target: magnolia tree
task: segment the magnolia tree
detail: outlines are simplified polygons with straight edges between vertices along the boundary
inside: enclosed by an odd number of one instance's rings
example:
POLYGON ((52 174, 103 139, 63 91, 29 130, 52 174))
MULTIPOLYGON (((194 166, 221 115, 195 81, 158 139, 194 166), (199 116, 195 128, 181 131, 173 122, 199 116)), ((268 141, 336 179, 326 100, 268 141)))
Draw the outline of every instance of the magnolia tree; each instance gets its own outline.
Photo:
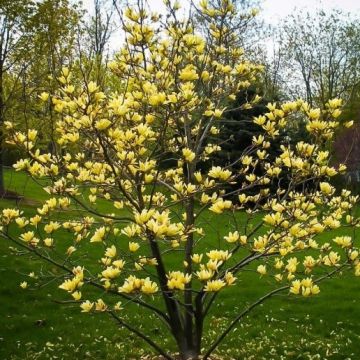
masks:
MULTIPOLYGON (((178 19, 177 6, 166 3, 168 12, 165 22, 142 7, 125 9, 122 19, 127 41, 109 67, 121 85, 115 93, 109 93, 93 82, 84 84, 72 78, 69 70, 65 67, 59 80, 64 85, 54 94, 40 94, 43 101, 50 99, 59 117, 56 130, 57 149, 51 154, 39 149, 36 131, 18 132, 14 124, 6 123, 9 142, 23 149, 28 156, 13 166, 18 171, 24 171, 44 185, 49 197, 32 216, 25 217, 20 209, 3 209, 1 216, 1 235, 64 272, 60 286, 84 313, 100 312, 113 318, 121 325, 144 340, 166 359, 178 358, 161 341, 150 336, 143 327, 137 328, 129 319, 128 304, 134 303, 143 310, 142 316, 157 314, 175 342, 181 359, 207 359, 236 324, 260 304, 280 292, 294 296, 314 296, 319 293, 319 282, 347 269, 360 276, 360 263, 352 229, 360 224, 352 212, 358 198, 343 190, 338 194, 328 180, 345 169, 343 165, 336 169, 329 164, 329 143, 340 123, 341 101, 337 99, 328 102, 325 109, 312 109, 303 101, 268 105, 268 113, 253 119, 263 133, 254 137, 252 143, 237 160, 239 171, 230 172, 231 163, 201 172, 198 165, 222 148, 215 140, 221 129, 221 118, 230 110, 237 93, 250 87, 262 67, 246 61, 242 49, 235 47, 236 35, 227 24, 238 15, 230 0, 222 0, 215 9, 202 0, 197 9, 210 30, 206 40, 198 35, 190 19, 178 19), (259 281, 268 281, 273 288, 240 311, 235 310, 226 328, 212 344, 202 345, 204 326, 214 304, 229 290, 234 294, 240 276, 243 282, 236 292, 242 297, 249 269, 258 272, 259 281), (274 140, 279 137, 289 120, 303 118, 312 143, 301 142, 291 147, 284 139, 279 156, 270 158, 268 154, 274 140), (211 243, 211 228, 205 224, 210 215, 220 217, 229 216, 221 239, 211 243), (325 243, 319 235, 342 226, 350 231, 325 243), (235 190, 225 192, 226 185, 235 181, 241 185, 235 190), (98 290, 99 294, 95 299, 91 287, 98 290), (172 158, 164 162, 164 153, 172 158)), ((242 108, 251 108, 260 98, 254 95, 242 108)))

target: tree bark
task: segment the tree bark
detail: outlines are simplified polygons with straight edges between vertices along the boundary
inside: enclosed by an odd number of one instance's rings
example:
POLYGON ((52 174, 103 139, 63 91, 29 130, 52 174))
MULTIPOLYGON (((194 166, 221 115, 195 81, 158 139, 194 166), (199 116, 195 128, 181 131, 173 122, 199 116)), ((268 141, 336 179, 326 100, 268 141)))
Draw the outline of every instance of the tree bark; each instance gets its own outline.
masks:
POLYGON ((195 350, 197 349, 189 349, 181 353, 181 359, 184 360, 198 360, 200 354, 195 350))
POLYGON ((3 164, 4 164, 3 145, 3 133, 1 129, 0 132, 0 196, 5 194, 4 174, 3 170, 4 166, 3 164))
MULTIPOLYGON (((4 148, 3 144, 4 138, 3 140, 4 134, 3 135, 4 114, 4 103, 3 82, 3 72, 1 68, 0 73, 0 195, 4 195, 5 191, 4 176, 4 170, 3 172, 4 164, 4 148)), ((0 65, 2 69, 2 64, 0 64, 0 65)))

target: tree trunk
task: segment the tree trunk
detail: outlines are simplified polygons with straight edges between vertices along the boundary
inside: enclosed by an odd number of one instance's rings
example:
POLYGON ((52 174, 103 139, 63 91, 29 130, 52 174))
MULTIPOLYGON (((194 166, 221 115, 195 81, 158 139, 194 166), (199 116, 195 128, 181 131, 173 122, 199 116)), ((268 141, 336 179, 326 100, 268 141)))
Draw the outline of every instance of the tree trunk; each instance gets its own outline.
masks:
MULTIPOLYGON (((3 72, 1 68, 0 73, 0 195, 2 195, 5 193, 4 176, 3 172, 4 162, 4 150, 3 141, 4 141, 3 137, 4 111, 4 100, 3 95, 4 97, 3 90, 3 72)), ((2 69, 2 64, 0 64, 0 65, 2 69)))
MULTIPOLYGON (((1 129, 0 132, 0 196, 4 195, 5 191, 4 179, 3 168, 3 162, 4 158, 3 153, 3 133, 1 129)), ((1 127, 1 122, 0 125, 1 127)))
POLYGON ((200 355, 198 351, 194 348, 189 348, 187 349, 182 351, 180 355, 181 356, 181 360, 198 360, 200 355))

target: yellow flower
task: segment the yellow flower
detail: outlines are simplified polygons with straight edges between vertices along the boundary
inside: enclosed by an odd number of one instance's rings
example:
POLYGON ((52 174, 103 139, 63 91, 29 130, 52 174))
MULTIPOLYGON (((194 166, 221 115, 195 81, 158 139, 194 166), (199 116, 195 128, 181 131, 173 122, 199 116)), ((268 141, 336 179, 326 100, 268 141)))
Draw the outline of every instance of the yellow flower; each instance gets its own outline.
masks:
POLYGON ((16 222, 20 229, 21 228, 22 228, 26 226, 29 222, 29 221, 24 218, 16 218, 15 222, 16 222))
POLYGON ((199 77, 194 68, 190 65, 189 65, 186 67, 181 71, 179 76, 180 80, 185 81, 193 81, 199 79, 199 77))
POLYGON ((195 155, 196 156, 194 152, 193 152, 188 148, 184 148, 183 150, 182 148, 182 153, 184 157, 187 162, 191 162, 195 159, 195 155))
POLYGON ((29 231, 20 235, 21 240, 22 240, 30 245, 35 246, 36 246, 39 241, 40 240, 36 238, 33 231, 29 231))
POLYGON ((175 240, 172 240, 171 243, 172 248, 176 248, 180 246, 180 245, 179 241, 175 240))
POLYGON ((119 292, 130 293, 134 291, 135 290, 134 283, 129 281, 124 281, 126 282, 122 285, 124 286, 119 287, 118 290, 119 292))
POLYGON ((356 250, 354 250, 350 252, 349 256, 352 261, 353 261, 358 258, 359 254, 360 253, 356 250))
POLYGON ((251 183, 255 181, 256 181, 257 178, 255 174, 250 174, 245 176, 246 180, 250 182, 251 183))
POLYGON ((124 207, 124 203, 121 201, 115 201, 114 203, 114 207, 117 209, 122 209, 124 207))
POLYGON ((81 303, 80 308, 81 306, 82 312, 90 312, 92 309, 94 305, 94 303, 93 303, 88 300, 84 301, 86 302, 81 303))
POLYGON ((360 262, 358 262, 355 266, 355 276, 360 276, 360 262))
POLYGON ((136 242, 129 242, 129 251, 132 252, 136 252, 140 247, 140 245, 136 242))
POLYGON ((317 263, 315 259, 311 256, 305 256, 303 263, 303 264, 306 269, 305 271, 309 273, 316 264, 317 263))
POLYGON ((289 273, 295 273, 299 264, 298 259, 295 257, 294 257, 287 260, 287 264, 285 268, 289 273))
POLYGON ((223 111, 225 110, 215 109, 213 113, 214 117, 217 118, 221 118, 223 114, 223 111))
POLYGON ((107 257, 103 257, 105 258, 101 258, 102 265, 103 264, 107 266, 111 265, 111 258, 107 257))
POLYGON ((311 293, 314 295, 318 294, 319 292, 320 294, 320 287, 319 289, 318 285, 313 285, 311 288, 311 293))
POLYGON ((199 263, 200 263, 203 257, 203 254, 193 254, 191 257, 191 258, 193 262, 198 264, 199 263))
POLYGON ((81 299, 82 295, 80 291, 76 291, 71 294, 73 298, 77 301, 81 299))
POLYGON ((333 110, 332 114, 331 112, 332 115, 335 119, 339 117, 341 115, 342 111, 338 109, 334 109, 336 110, 333 110))
POLYGON ((171 271, 167 276, 168 280, 167 285, 169 289, 173 289, 184 290, 185 288, 185 284, 189 283, 191 281, 191 277, 193 277, 189 274, 184 274, 183 272, 179 271, 171 271))
POLYGON ((311 109, 308 113, 309 118, 313 120, 319 119, 319 118, 321 114, 321 110, 318 108, 316 109, 311 109))
POLYGON ((301 280, 301 285, 305 287, 311 287, 313 284, 313 282, 311 278, 305 278, 301 280))
POLYGON ((245 235, 241 235, 239 238, 239 240, 240 244, 245 245, 247 242, 247 236, 245 235))
POLYGON ((236 232, 229 232, 229 234, 223 238, 228 242, 231 243, 237 242, 238 241, 240 236, 239 235, 238 231, 234 231, 236 232))
POLYGON ((333 239, 334 242, 339 245, 343 248, 346 248, 351 246, 352 244, 352 238, 349 236, 341 236, 333 239))
POLYGON ((224 170, 219 166, 215 166, 217 167, 212 167, 210 171, 208 173, 209 176, 213 178, 218 179, 225 181, 229 179, 230 178, 232 174, 230 170, 224 170))
POLYGON ((80 278, 75 276, 74 278, 65 280, 59 287, 59 288, 71 293, 75 291, 77 288, 78 287, 82 286, 82 282, 80 278))
POLYGON ((43 241, 45 245, 45 246, 50 247, 53 245, 53 239, 51 238, 45 238, 43 241))
POLYGON ((342 172, 346 171, 347 167, 345 164, 340 164, 338 168, 339 173, 340 172, 342 172))
POLYGON ((226 283, 222 280, 211 280, 207 282, 204 288, 204 291, 207 292, 217 292, 221 290, 222 288, 226 286, 226 283))
POLYGON ((301 281, 299 280, 296 280, 292 281, 292 286, 290 288, 290 293, 297 294, 295 295, 300 294, 301 288, 301 281))
MULTIPOLYGON (((154 209, 148 210, 145 209, 140 212, 142 213, 137 213, 135 216, 135 221, 139 224, 141 225, 147 223, 153 215, 154 215, 155 211, 154 209)), ((131 229, 130 233, 134 233, 135 234, 137 229, 135 228, 131 229)), ((126 232, 125 235, 129 236, 126 232)))
POLYGON ((227 285, 232 285, 236 280, 236 276, 235 278, 231 272, 227 272, 225 275, 224 279, 225 279, 227 285))
POLYGON ((263 219, 265 223, 266 223, 273 226, 278 225, 283 221, 283 215, 279 212, 278 212, 271 214, 267 214, 263 219))
POLYGON ((166 101, 166 94, 164 93, 159 93, 155 95, 151 95, 149 98, 149 104, 153 106, 158 106, 162 104, 166 101))
POLYGON ((253 8, 251 11, 251 16, 255 17, 256 16, 259 14, 260 10, 257 8, 253 8))
POLYGON ((107 248, 105 253, 105 257, 106 256, 110 258, 112 258, 116 256, 117 252, 116 248, 113 244, 112 246, 107 248))
POLYGON ((210 259, 214 261, 225 261, 229 259, 232 255, 227 249, 226 251, 220 250, 212 250, 206 254, 209 258, 210 259))
POLYGON ((95 310, 98 311, 103 312, 107 310, 107 306, 106 305, 102 299, 98 299, 96 303, 95 304, 95 310))
POLYGON ((66 85, 68 86, 64 87, 64 91, 69 94, 71 94, 75 91, 75 87, 72 85, 66 85))
POLYGON ((141 292, 143 292, 145 294, 153 294, 157 292, 158 291, 158 287, 156 283, 151 281, 150 278, 146 278, 143 282, 142 286, 141 287, 141 292))
POLYGON ((45 225, 44 227, 44 231, 48 234, 49 234, 56 230, 60 228, 60 223, 51 221, 50 223, 45 225))
POLYGON ((68 77, 70 74, 69 68, 67 67, 63 67, 61 71, 63 76, 66 77, 68 77))
POLYGON ((33 129, 29 129, 28 131, 28 135, 27 136, 30 141, 34 141, 36 138, 38 132, 37 131, 33 129))
POLYGON ((37 215, 33 216, 35 217, 30 218, 30 223, 31 225, 36 227, 37 225, 41 220, 41 216, 37 215))
POLYGON ((195 178, 198 183, 201 183, 203 179, 202 178, 201 172, 199 171, 198 171, 194 173, 195 178))
POLYGON ((39 97, 41 100, 41 101, 45 102, 47 101, 49 97, 49 93, 45 92, 42 92, 39 96, 39 97))
POLYGON ((121 302, 117 302, 114 306, 114 310, 117 311, 123 310, 122 305, 121 307, 122 303, 121 302))
POLYGON ((23 289, 26 289, 28 287, 28 283, 25 281, 24 281, 20 283, 20 287, 23 289))
POLYGON ((325 182, 321 182, 320 185, 320 189, 323 194, 328 195, 332 194, 334 190, 332 186, 329 183, 325 182))
POLYGON ((328 266, 337 266, 339 261, 340 261, 340 255, 339 257, 338 253, 331 251, 330 253, 323 258, 323 263, 328 266))
POLYGON ((5 218, 5 220, 7 224, 13 219, 17 218, 20 214, 19 210, 7 208, 5 209, 3 209, 2 214, 4 220, 5 218))
POLYGON ((341 106, 342 106, 342 99, 335 98, 330 100, 329 100, 327 104, 328 107, 332 109, 335 109, 341 106))
POLYGON ((73 246, 69 246, 66 251, 66 254, 70 256, 72 253, 76 251, 76 248, 73 246))
POLYGON ((230 209, 232 205, 232 202, 229 200, 225 200, 225 201, 221 198, 220 197, 209 209, 209 210, 215 213, 220 214, 225 210, 228 209, 230 209))
POLYGON ((257 268, 257 272, 262 275, 265 275, 267 272, 266 266, 264 265, 259 265, 257 268))
POLYGON ((102 119, 97 121, 96 120, 95 127, 95 128, 101 131, 101 130, 105 130, 106 129, 111 125, 111 121, 107 119, 102 119))
POLYGON ((209 260, 206 265, 206 267, 210 270, 217 271, 218 268, 221 264, 222 266, 223 261, 213 260, 209 260))
POLYGON ((210 75, 208 71, 205 70, 205 72, 204 70, 201 74, 201 79, 205 82, 206 82, 210 79, 210 75))
POLYGON ((89 92, 89 93, 93 93, 97 91, 98 89, 98 87, 95 82, 91 81, 90 83, 89 81, 87 88, 89 92))
POLYGON ((196 272, 196 276, 198 277, 200 281, 206 281, 210 279, 214 276, 214 271, 210 270, 203 269, 201 270, 196 272))
POLYGON ((110 266, 103 270, 102 273, 103 279, 107 280, 116 278, 116 277, 120 275, 121 270, 119 268, 111 266, 110 266))
POLYGON ((102 242, 105 235, 106 231, 105 227, 100 227, 100 228, 96 230, 93 236, 91 237, 90 242, 102 242))

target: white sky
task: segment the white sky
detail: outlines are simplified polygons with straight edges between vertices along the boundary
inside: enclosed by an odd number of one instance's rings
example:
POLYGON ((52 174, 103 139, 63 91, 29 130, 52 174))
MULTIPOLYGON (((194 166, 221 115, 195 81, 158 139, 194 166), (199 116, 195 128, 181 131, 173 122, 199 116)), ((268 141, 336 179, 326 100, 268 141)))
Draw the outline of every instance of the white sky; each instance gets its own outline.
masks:
MULTIPOLYGON (((310 10, 320 7, 325 9, 338 8, 345 11, 358 12, 360 16, 360 0, 260 0, 262 10, 262 14, 269 22, 273 22, 284 17, 290 13, 296 8, 306 8, 310 10)), ((164 8, 163 1, 161 0, 147 0, 152 10, 158 12, 162 12, 164 8)), ((85 9, 92 10, 93 0, 83 0, 85 9)), ((183 8, 188 8, 190 0, 179 0, 179 1, 183 8)))
MULTIPOLYGON (((266 23, 274 25, 284 18, 296 9, 303 9, 310 12, 320 8, 327 10, 334 8, 340 9, 346 12, 352 12, 353 15, 357 14, 360 18, 360 0, 260 0, 261 8, 260 17, 264 19, 266 23)), ((164 12, 164 7, 163 0, 148 0, 148 3, 152 11, 161 13, 164 12)), ((110 47, 114 49, 114 50, 118 48, 118 39, 122 36, 115 32, 112 37, 110 47)), ((93 0, 83 0, 84 8, 88 10, 91 14, 93 7, 93 0)), ((182 6, 184 13, 186 13, 189 7, 190 0, 178 0, 182 6)), ((72 0, 76 2, 77 0, 72 0)))
MULTIPOLYGON (((327 9, 332 8, 338 8, 347 11, 358 12, 360 15, 360 0, 262 0, 261 2, 262 10, 262 16, 270 22, 273 23, 291 13, 296 8, 305 8, 310 10, 318 7, 327 9)), ((162 0, 147 0, 153 11, 160 11, 164 8, 162 0)), ((187 7, 189 0, 179 0, 183 7, 187 7)))
MULTIPOLYGON (((262 3, 262 9, 263 7, 262 15, 268 22, 275 23, 279 20, 285 17, 289 14, 296 8, 305 8, 311 12, 311 10, 315 10, 317 8, 325 8, 323 9, 337 8, 349 12, 356 12, 360 15, 360 0, 324 0, 320 1, 314 0, 264 0, 262 3)), ((159 0, 149 0, 156 2, 159 0)))

